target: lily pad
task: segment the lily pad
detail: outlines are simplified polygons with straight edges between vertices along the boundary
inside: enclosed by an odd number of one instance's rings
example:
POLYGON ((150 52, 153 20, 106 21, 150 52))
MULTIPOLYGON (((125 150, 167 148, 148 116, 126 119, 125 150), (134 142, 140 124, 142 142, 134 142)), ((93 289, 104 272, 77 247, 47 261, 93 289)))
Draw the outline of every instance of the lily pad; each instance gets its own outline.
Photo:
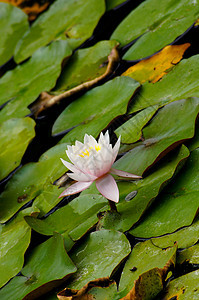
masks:
POLYGON ((115 41, 100 41, 92 47, 78 50, 74 54, 69 60, 67 64, 63 70, 59 78, 53 91, 59 91, 68 90, 85 82, 98 77, 102 75, 105 71, 107 66, 107 60, 108 56, 113 48, 119 44, 115 41))
POLYGON ((169 104, 160 109, 149 125, 143 129, 143 142, 134 145, 133 144, 134 148, 124 155, 124 156, 114 163, 114 168, 127 171, 138 175, 142 175, 145 170, 161 157, 167 153, 170 149, 183 141, 183 140, 191 138, 194 136, 195 126, 195 121, 197 116, 199 112, 199 98, 189 98, 191 99, 177 101, 169 104))
POLYGON ((153 245, 150 239, 142 243, 136 244, 126 263, 122 272, 121 278, 119 284, 119 291, 120 297, 128 296, 124 299, 130 299, 130 295, 136 299, 139 294, 140 299, 153 299, 163 288, 164 281, 169 270, 175 263, 175 261, 177 246, 170 247, 164 250, 153 245))
POLYGON ((178 264, 182 264, 186 262, 189 262, 191 264, 198 264, 199 266, 199 244, 197 244, 187 249, 185 249, 180 252, 179 253, 177 257, 177 262, 178 264))
POLYGON ((35 122, 30 118, 22 118, 20 119, 11 119, 2 123, 0 126, 0 138, 1 142, 0 149, 0 180, 1 180, 17 167, 18 167, 20 163, 24 153, 29 143, 35 135, 34 126, 35 128, 35 122))
POLYGON ((199 283, 198 278, 199 274, 199 270, 195 270, 197 271, 191 272, 183 276, 178 277, 178 278, 171 281, 167 287, 165 292, 162 296, 162 300, 170 300, 174 299, 185 300, 189 299, 196 300, 199 298, 199 283))
POLYGON ((72 252, 71 257, 78 270, 71 278, 67 286, 68 287, 74 289, 79 289, 83 287, 88 282, 95 279, 109 276, 110 277, 114 270, 117 266, 130 252, 130 245, 127 239, 123 233, 115 231, 109 230, 104 230, 102 231, 98 231, 91 233, 87 239, 72 252))
POLYGON ((128 76, 135 79, 136 80, 141 83, 143 83, 147 81, 154 83, 158 81, 174 67, 182 58, 185 51, 190 47, 190 43, 184 43, 186 44, 176 45, 171 45, 164 47, 161 51, 149 58, 142 60, 136 64, 125 71, 122 75, 124 76, 128 76))
POLYGON ((175 184, 169 186, 166 191, 162 194, 160 199, 157 200, 148 212, 144 219, 137 227, 129 232, 135 236, 147 238, 152 237, 159 236, 168 233, 172 233, 177 229, 191 224, 197 213, 198 209, 198 202, 199 192, 198 188, 199 160, 199 149, 197 149, 192 152, 183 169, 178 175, 175 179, 175 184))
POLYGON ((117 205, 117 209, 119 213, 106 212, 102 219, 100 220, 99 227, 118 230, 123 231, 129 230, 140 218, 144 212, 151 204, 157 196, 162 188, 171 178, 174 174, 177 168, 187 157, 189 153, 186 147, 182 146, 173 156, 169 158, 157 168, 157 170, 144 179, 136 183, 130 182, 119 182, 118 185, 120 193, 120 201, 117 205), (128 197, 133 193, 131 192, 135 192, 135 197, 128 197), (129 198, 127 203, 124 198, 129 198))
POLYGON ((14 299, 18 300, 25 299, 36 299, 40 296, 49 291, 61 283, 68 277, 75 272, 76 272, 76 268, 70 259, 66 252, 64 248, 63 239, 60 234, 55 234, 54 237, 41 244, 35 248, 29 256, 27 261, 25 265, 21 271, 22 276, 17 276, 10 281, 4 288, 0 290, 0 295, 1 299, 14 299))
POLYGON ((153 54, 172 42, 179 36, 185 32, 196 20, 198 17, 199 11, 198 6, 199 2, 197 0, 193 3, 188 0, 182 1, 184 0, 178 1, 166 0, 161 3, 157 0, 148 0, 141 4, 126 17, 123 22, 121 22, 112 35, 111 38, 119 41, 122 46, 140 37, 131 48, 126 53, 123 58, 127 60, 135 60, 143 58, 153 54))
POLYGON ((116 78, 108 82, 101 86, 95 88, 85 94, 74 102, 69 105, 58 118, 54 124, 52 131, 54 135, 64 131, 75 126, 62 140, 61 142, 74 143, 77 139, 81 141, 86 133, 92 135, 96 138, 101 131, 115 118, 119 115, 124 114, 127 109, 127 105, 129 101, 139 86, 140 84, 134 80, 128 77, 116 77, 116 78), (107 102, 109 105, 107 106, 107 102), (79 113, 81 110, 81 114, 79 113))
POLYGON ((199 72, 199 67, 198 63, 199 55, 195 55, 188 59, 184 59, 159 81, 154 84, 148 83, 147 82, 142 85, 142 89, 133 103, 132 107, 129 109, 129 113, 133 113, 146 107, 158 104, 162 106, 168 103, 185 98, 192 97, 199 97, 199 84, 197 79, 197 75, 199 72))
POLYGON ((15 47, 18 41, 28 29, 30 27, 29 26, 26 14, 18 8, 11 5, 7 3, 0 3, 0 34, 1 38, 0 43, 0 66, 7 62, 13 55, 15 47))
POLYGON ((94 29, 105 10, 105 5, 104 0, 81 0, 77 1, 71 0, 66 1, 64 0, 57 0, 51 5, 49 9, 40 16, 38 18, 24 35, 17 45, 15 50, 15 54, 14 56, 17 63, 21 62, 33 54, 36 50, 42 46, 44 46, 57 39, 66 39, 70 45, 73 50, 77 47, 92 35, 94 29))
MULTIPOLYGON (((58 190, 58 185, 51 189, 49 186, 52 186, 54 181, 58 179, 62 175, 66 172, 66 167, 61 163, 60 157, 62 157, 67 145, 66 144, 62 144, 53 147, 49 150, 44 153, 40 158, 39 162, 35 163, 30 163, 24 166, 18 171, 16 172, 6 186, 4 191, 0 194, 0 222, 5 222, 15 214, 22 206, 28 202, 41 194, 44 190, 53 193, 48 202, 47 199, 43 202, 43 197, 39 197, 42 203, 37 202, 39 209, 42 209, 41 214, 42 216, 46 213, 56 205, 60 200, 58 197, 63 190, 63 188, 58 190)), ((48 194, 45 196, 49 197, 48 194)))
POLYGON ((24 219, 24 215, 29 215, 38 214, 38 211, 34 210, 27 209, 22 212, 20 212, 18 216, 8 224, 4 225, 0 225, 0 235, 1 233, 0 246, 1 257, 0 260, 0 270, 6 270, 6 272, 1 272, 0 281, 0 288, 9 280, 14 276, 22 269, 24 261, 24 254, 29 245, 31 236, 31 228, 27 224, 24 219))
POLYGON ((71 50, 69 47, 67 42, 62 40, 63 41, 57 41, 53 43, 46 47, 41 48, 37 51, 34 54, 28 61, 23 64, 18 66, 13 70, 7 72, 0 80, 0 104, 5 104, 3 103, 10 102, 0 111, 0 120, 1 122, 6 119, 16 117, 22 117, 30 113, 30 112, 27 106, 35 100, 39 95, 43 91, 47 91, 53 88, 59 75, 61 71, 61 64, 63 59, 71 55, 71 50))
POLYGON ((142 135, 142 131, 143 127, 147 124, 156 112, 158 109, 158 105, 156 105, 147 108, 138 113, 133 117, 131 118, 115 130, 115 134, 116 134, 118 138, 121 134, 121 143, 124 144, 130 144, 135 142, 141 139, 142 135))
POLYGON ((165 248, 171 246, 176 242, 177 242, 178 246, 178 248, 186 248, 190 247, 196 243, 198 241, 199 237, 199 219, 197 218, 193 223, 192 225, 181 229, 171 234, 165 235, 161 237, 152 239, 153 244, 159 246, 157 247, 165 248))
POLYGON ((81 195, 69 203, 55 212, 47 218, 43 220, 36 219, 32 217, 26 217, 25 219, 31 228, 43 235, 53 235, 53 232, 57 232, 62 233, 63 237, 67 234, 75 241, 79 239, 83 235, 92 227, 98 222, 97 214, 101 209, 105 210, 107 207, 107 201, 104 197, 97 195, 87 195, 81 196, 81 195))

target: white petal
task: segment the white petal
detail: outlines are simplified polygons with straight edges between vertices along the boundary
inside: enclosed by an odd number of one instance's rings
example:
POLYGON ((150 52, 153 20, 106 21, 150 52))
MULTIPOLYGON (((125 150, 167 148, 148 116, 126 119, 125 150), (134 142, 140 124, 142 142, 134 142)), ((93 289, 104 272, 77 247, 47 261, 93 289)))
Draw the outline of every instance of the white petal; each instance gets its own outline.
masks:
POLYGON ((113 177, 109 174, 106 175, 102 177, 97 180, 96 181, 96 186, 98 190, 104 197, 117 203, 118 201, 119 203, 119 191, 116 183, 113 177))
POLYGON ((114 147, 113 148, 113 157, 112 164, 114 162, 117 156, 120 146, 120 141, 121 137, 120 135, 114 147))
POLYGON ((69 187, 63 192, 62 193, 59 197, 60 198, 68 195, 72 195, 80 192, 88 188, 92 183, 92 181, 90 182, 79 182, 75 183, 69 187))
POLYGON ((84 182, 94 181, 97 177, 87 173, 87 174, 84 173, 80 171, 72 173, 67 173, 68 176, 74 180, 84 182))
POLYGON ((111 168, 110 171, 111 174, 113 174, 117 175, 121 177, 131 178, 134 179, 139 179, 143 177, 136 175, 135 175, 131 173, 115 169, 111 168))
POLYGON ((66 161, 61 158, 60 158, 62 162, 66 167, 68 169, 72 171, 73 172, 79 171, 79 169, 72 164, 66 161))

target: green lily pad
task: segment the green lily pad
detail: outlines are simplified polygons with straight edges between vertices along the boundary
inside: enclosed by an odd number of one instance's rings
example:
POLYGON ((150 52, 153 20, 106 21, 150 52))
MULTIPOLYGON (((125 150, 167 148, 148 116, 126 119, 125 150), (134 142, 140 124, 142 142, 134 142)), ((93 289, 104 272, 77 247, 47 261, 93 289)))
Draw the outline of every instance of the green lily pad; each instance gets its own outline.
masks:
MULTIPOLYGON (((51 187, 54 181, 64 174, 67 170, 65 166, 61 163, 60 157, 63 157, 67 145, 65 144, 54 146, 54 147, 44 153, 40 158, 39 162, 35 163, 31 163, 24 165, 21 169, 16 172, 6 186, 4 191, 0 194, 0 222, 6 222, 10 218, 25 204, 31 200, 38 196, 45 190, 47 193, 46 195, 48 198, 43 201, 43 197, 41 195, 36 204, 37 207, 42 210, 40 215, 44 215, 46 213, 56 205, 60 200, 58 197, 64 189, 62 188, 58 189, 58 186, 51 187), (49 198, 48 193, 52 193, 50 199, 49 198)), ((43 196, 45 197, 45 193, 43 196)))
POLYGON ((106 0, 106 9, 109 10, 110 10, 125 2, 127 0, 106 0))
POLYGON ((62 38, 67 40, 73 50, 77 47, 92 35, 94 29, 105 10, 105 5, 104 0, 81 0, 77 1, 71 0, 66 1, 64 0, 57 0, 50 6, 48 10, 38 17, 29 30, 28 29, 22 38, 17 45, 15 51, 15 55, 14 57, 17 63, 21 62, 30 56, 39 48, 48 44, 54 40, 62 38))
POLYGON ((61 40, 50 44, 49 46, 41 48, 37 51, 34 54, 29 60, 21 65, 17 66, 14 70, 8 71, 0 80, 0 104, 9 103, 0 111, 0 122, 1 122, 9 118, 18 117, 22 117, 30 113, 30 112, 27 106, 35 100, 39 95, 43 91, 48 91, 53 88, 59 75, 61 71, 61 64, 64 58, 70 56, 72 52, 68 45, 66 41, 61 40))
POLYGON ((189 262, 191 264, 199 264, 199 244, 197 244, 193 246, 178 253, 177 259, 177 263, 180 264, 184 264, 182 263, 189 262))
POLYGON ((171 185, 167 189, 149 210, 146 216, 142 222, 135 228, 130 232, 133 236, 148 238, 162 235, 166 233, 172 233, 177 229, 186 226, 190 225, 195 217, 198 210, 198 204, 199 190, 198 186, 199 162, 199 149, 197 149, 192 152, 183 169, 178 175, 175 179, 175 184, 171 185))
POLYGON ((139 86, 140 84, 131 78, 127 77, 116 77, 116 78, 108 82, 101 86, 95 88, 89 91, 85 94, 67 107, 58 118, 54 124, 52 131, 53 135, 57 134, 69 128, 76 127, 69 132, 62 140, 61 142, 73 143, 77 140, 83 140, 85 133, 93 135, 95 137, 117 116, 126 113, 127 105, 132 96, 139 86))
POLYGON ((160 157, 162 152, 165 154, 168 150, 175 146, 177 142, 180 143, 180 141, 194 137, 195 125, 195 120, 198 114, 199 110, 199 98, 189 98, 191 99, 177 101, 169 104, 160 109, 157 114, 149 125, 143 129, 143 142, 134 145, 134 148, 117 161, 113 165, 115 169, 124 170, 130 172, 134 174, 140 175, 160 157))
POLYGON ((137 60, 153 54, 161 49, 168 44, 175 40, 178 36, 182 34, 197 20, 199 13, 198 5, 199 3, 197 0, 193 3, 188 0, 182 1, 184 0, 178 1, 166 0, 161 3, 157 0, 147 0, 130 13, 124 21, 120 23, 112 35, 111 38, 119 41, 122 46, 134 40, 139 37, 138 41, 127 51, 123 58, 127 60, 137 60))
POLYGON ((24 261, 24 256, 25 252, 29 245, 31 236, 31 228, 27 224, 24 219, 24 215, 36 214, 38 213, 36 209, 30 211, 30 209, 27 209, 22 212, 20 212, 18 216, 13 220, 9 223, 5 225, 0 225, 0 232, 1 236, 0 243, 0 250, 1 254, 0 263, 0 270, 6 270, 6 272, 1 271, 0 282, 0 288, 5 284, 22 269, 24 261))
POLYGON ((119 182, 118 185, 120 193, 120 201, 117 205, 117 209, 119 213, 106 212, 103 218, 100 220, 99 227, 104 228, 112 229, 123 231, 129 230, 140 218, 144 212, 151 204, 157 196, 163 187, 171 178, 174 174, 176 170, 182 163, 187 157, 189 153, 188 149, 183 145, 174 155, 170 157, 159 166, 157 170, 144 179, 136 183, 130 182, 119 182), (135 198, 128 197, 135 191, 135 198), (124 201, 124 197, 130 198, 128 202, 124 201))
POLYGON ((81 196, 81 195, 66 205, 55 212, 47 218, 43 220, 36 219, 32 217, 26 217, 25 219, 31 228, 40 233, 44 235, 53 235, 53 232, 58 232, 64 235, 67 234, 75 241, 79 239, 83 235, 92 227, 96 224, 98 220, 97 215, 98 212, 107 208, 107 201, 104 197, 97 195, 87 195, 81 196))
POLYGON ((193 97, 199 97, 199 84, 197 79, 197 75, 199 72, 199 65, 198 63, 199 55, 195 55, 188 59, 184 59, 159 81, 154 84, 150 83, 144 83, 140 92, 137 97, 133 103, 132 107, 129 109, 129 113, 133 113, 149 106, 159 104, 159 106, 162 106, 173 101, 179 100, 184 98, 193 97))
POLYGON ((135 295, 135 299, 139 296, 142 300, 149 299, 153 299, 163 288, 163 284, 170 267, 174 265, 175 261, 177 246, 170 247, 164 250, 153 245, 150 239, 142 243, 136 244, 126 263, 122 272, 121 278, 119 284, 119 291, 120 297, 124 297, 130 292, 135 295))
POLYGON ((35 136, 35 132, 34 128, 36 123, 30 118, 22 118, 20 119, 11 119, 4 122, 0 125, 0 138, 1 142, 0 149, 0 180, 1 180, 17 167, 18 167, 20 163, 24 153, 29 143, 33 138, 35 136))
POLYGON ((73 273, 76 272, 76 268, 70 259, 66 252, 64 248, 63 239, 60 234, 55 234, 53 238, 50 239, 36 247, 29 256, 27 261, 21 272, 23 276, 17 276, 10 281, 0 292, 0 298, 5 300, 10 299, 14 299, 18 300, 25 299, 36 299, 40 296, 49 291, 58 285, 73 273))
POLYGON ((78 270, 71 278, 67 286, 73 289, 79 289, 83 287, 88 282, 95 279, 109 276, 110 277, 114 270, 117 266, 130 252, 130 245, 127 239, 123 233, 115 231, 109 230, 104 230, 102 231, 98 231, 91 233, 87 239, 78 247, 72 252, 71 257, 78 270))
POLYGON ((121 134, 121 143, 126 144, 130 144, 135 142, 141 139, 142 135, 142 129, 150 120, 156 112, 158 109, 158 105, 156 105, 147 108, 138 113, 123 124, 118 128, 114 131, 118 138, 121 134))
POLYGON ((191 272, 183 276, 178 277, 178 278, 171 281, 170 282, 166 289, 165 293, 163 294, 161 299, 164 300, 171 300, 177 298, 175 299, 184 300, 189 300, 187 299, 197 300, 199 297, 199 283, 198 278, 199 274, 199 270, 195 270, 197 271, 191 272))
POLYGON ((0 3, 0 34, 1 38, 0 45, 0 66, 7 62, 13 55, 15 47, 19 39, 23 36, 24 32, 28 30, 29 26, 28 20, 27 16, 23 11, 16 7, 7 3, 0 3))
POLYGON ((84 49, 81 49, 74 53, 74 54, 69 60, 67 64, 64 68, 57 82, 56 87, 52 90, 57 92, 64 91, 71 89, 85 82, 89 81, 98 77, 105 73, 107 66, 107 62, 108 56, 113 48, 119 44, 115 41, 100 41, 92 47, 84 49))
POLYGON ((197 218, 198 219, 194 221, 192 225, 181 229, 171 234, 165 235, 161 237, 152 239, 153 244, 159 246, 157 247, 165 248, 171 246, 176 242, 177 242, 178 248, 186 248, 190 247, 195 244, 198 240, 199 234, 199 219, 197 218))

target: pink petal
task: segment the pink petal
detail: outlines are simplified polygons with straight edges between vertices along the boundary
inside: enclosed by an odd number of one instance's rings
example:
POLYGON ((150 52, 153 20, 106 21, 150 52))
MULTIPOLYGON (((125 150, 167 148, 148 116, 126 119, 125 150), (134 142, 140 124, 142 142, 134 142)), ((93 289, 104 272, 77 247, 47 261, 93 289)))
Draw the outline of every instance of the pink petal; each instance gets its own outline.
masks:
POLYGON ((76 181, 87 182, 93 181, 98 177, 88 174, 88 173, 86 174, 80 171, 76 171, 78 172, 71 173, 67 173, 67 175, 71 178, 76 181))
POLYGON ((96 180, 96 186, 98 190, 104 197, 117 203, 118 201, 119 203, 119 191, 116 183, 114 178, 109 174, 107 174, 102 177, 96 180))
POLYGON ((135 175, 131 173, 119 170, 112 168, 110 170, 111 175, 112 174, 113 174, 117 175, 121 177, 125 177, 135 179, 139 179, 143 177, 136 175, 135 175))
POLYGON ((91 182, 77 182, 72 185, 69 187, 64 191, 62 193, 59 197, 60 198, 68 195, 72 195, 80 192, 86 189, 91 185, 93 181, 89 181, 91 182))

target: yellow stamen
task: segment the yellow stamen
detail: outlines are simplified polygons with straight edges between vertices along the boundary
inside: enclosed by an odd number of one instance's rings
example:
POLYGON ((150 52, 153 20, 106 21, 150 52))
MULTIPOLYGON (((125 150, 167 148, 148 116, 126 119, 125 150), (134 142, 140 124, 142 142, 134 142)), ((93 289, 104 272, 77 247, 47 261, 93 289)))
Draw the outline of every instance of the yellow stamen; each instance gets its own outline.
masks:
POLYGON ((101 147, 100 145, 96 146, 95 144, 95 148, 97 152, 98 151, 102 148, 101 147))
POLYGON ((90 155, 87 149, 86 149, 84 153, 82 150, 82 154, 79 154, 80 157, 89 156, 90 155))

